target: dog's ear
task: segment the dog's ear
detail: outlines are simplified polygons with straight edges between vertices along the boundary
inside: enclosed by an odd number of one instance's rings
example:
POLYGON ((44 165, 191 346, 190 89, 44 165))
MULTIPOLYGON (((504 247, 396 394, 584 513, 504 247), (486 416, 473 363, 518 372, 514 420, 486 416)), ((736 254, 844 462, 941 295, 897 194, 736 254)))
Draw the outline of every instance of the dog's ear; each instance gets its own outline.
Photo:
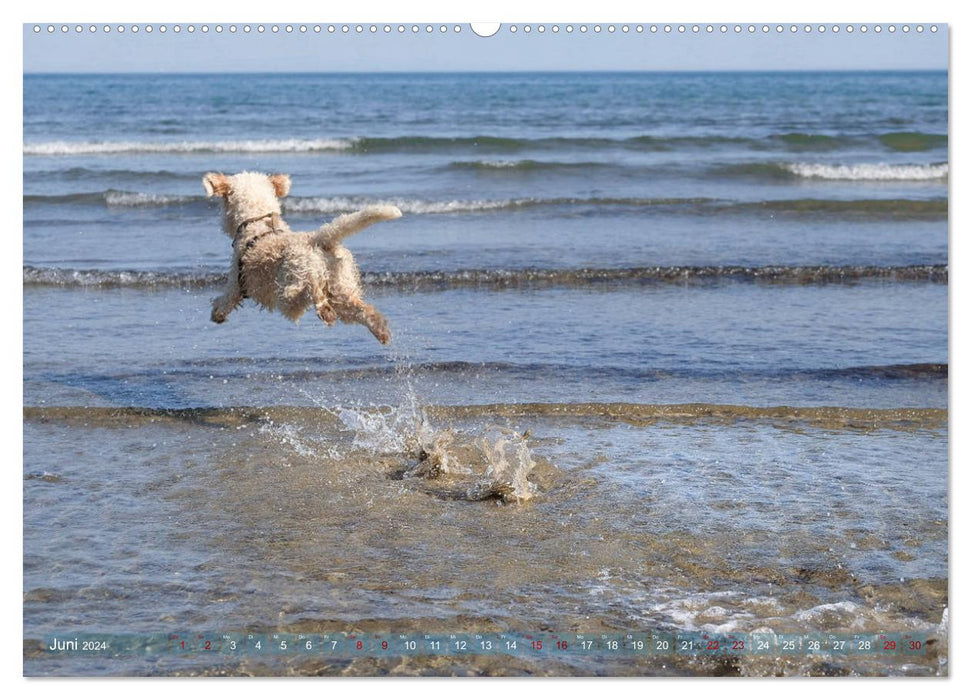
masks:
POLYGON ((203 179, 203 183, 207 196, 226 196, 229 191, 229 178, 225 175, 221 173, 207 173, 203 179))
POLYGON ((289 176, 285 174, 274 174, 269 177, 270 182, 273 184, 275 191, 277 197, 285 197, 289 193, 291 184, 289 176))

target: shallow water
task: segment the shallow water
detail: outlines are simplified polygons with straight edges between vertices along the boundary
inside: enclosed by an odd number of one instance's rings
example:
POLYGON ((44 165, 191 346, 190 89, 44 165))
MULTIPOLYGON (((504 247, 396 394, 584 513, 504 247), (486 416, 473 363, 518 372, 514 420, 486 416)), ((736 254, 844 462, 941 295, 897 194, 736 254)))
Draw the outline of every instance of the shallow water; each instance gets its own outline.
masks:
MULTIPOLYGON (((453 430, 451 471, 434 478, 413 473, 420 456, 407 448, 412 415, 291 409, 136 415, 73 409, 67 414, 30 414, 25 425, 25 449, 34 456, 26 487, 25 611, 37 636, 80 627, 107 632, 152 634, 163 628, 209 631, 491 632, 509 630, 555 630, 593 633, 629 630, 802 633, 916 631, 933 635, 947 599, 947 484, 934 477, 946 451, 946 424, 932 414, 837 428, 775 418, 712 419, 705 414, 633 425, 624 414, 557 417, 527 411, 509 419, 490 411, 478 418, 425 417, 427 431, 453 430), (468 449, 497 422, 508 431, 530 431, 526 469, 535 496, 480 500, 488 467, 482 450, 468 449)), ((118 660, 111 672, 139 673, 209 668, 206 663, 136 657, 118 660)), ((571 672, 592 674, 610 661, 574 658, 571 672)), ((79 671, 85 662, 43 659, 50 673, 79 671)), ((688 672, 713 672, 712 660, 673 660, 688 672)), ((834 661, 841 672, 864 671, 875 659, 834 661)), ((936 673, 943 651, 918 660, 919 673, 936 673)), ((643 659, 626 673, 661 673, 654 660, 643 659)), ((261 659, 269 673, 288 673, 290 661, 261 659)), ((738 672, 753 671, 767 660, 741 657, 738 672)), ((795 667, 805 672, 820 661, 804 657, 795 667)), ((872 666, 878 672, 900 672, 898 663, 872 666)), ((479 673, 479 659, 457 666, 479 673)))
POLYGON ((498 291, 460 288, 416 293, 374 290, 372 300, 390 319, 395 340, 389 350, 377 345, 363 327, 326 328, 312 316, 297 325, 245 306, 218 328, 208 321, 210 290, 147 289, 85 290, 40 287, 25 292, 25 403, 168 407, 294 404, 394 403, 406 378, 427 403, 475 403, 593 401, 737 403, 751 405, 915 406, 944 407, 947 401, 946 308, 947 288, 944 284, 865 282, 851 284, 768 286, 729 282, 711 285, 498 291), (58 342, 65 330, 71 334, 71 343, 58 342))

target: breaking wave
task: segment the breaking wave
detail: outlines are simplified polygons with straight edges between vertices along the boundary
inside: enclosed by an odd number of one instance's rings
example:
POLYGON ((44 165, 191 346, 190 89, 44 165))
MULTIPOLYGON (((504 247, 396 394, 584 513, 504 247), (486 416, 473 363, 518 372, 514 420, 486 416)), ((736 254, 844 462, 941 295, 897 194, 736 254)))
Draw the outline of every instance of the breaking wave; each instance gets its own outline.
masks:
POLYGON ((110 190, 104 194, 104 200, 107 206, 112 207, 161 207, 185 204, 197 201, 198 197, 188 196, 130 192, 110 190))
MULTIPOLYGON (((811 213, 899 219, 937 219, 947 215, 949 201, 945 198, 917 199, 788 199, 756 201, 735 201, 698 197, 575 197, 450 200, 432 200, 401 198, 376 198, 357 196, 332 197, 289 197, 282 201, 285 214, 338 214, 373 205, 396 205, 404 214, 427 215, 514 211, 535 208, 597 208, 662 209, 667 213, 694 215, 715 214, 719 215, 740 214, 769 210, 780 213, 798 214, 811 213)), ((26 195, 23 199, 24 205, 98 205, 123 208, 184 206, 189 205, 206 206, 206 198, 202 196, 108 190, 104 192, 88 192, 57 195, 26 195)))
POLYGON ((894 165, 882 163, 868 164, 833 165, 813 163, 794 163, 781 166, 787 171, 799 177, 813 179, 836 180, 893 181, 914 181, 941 180, 948 178, 949 166, 945 163, 918 165, 894 165))
POLYGON ((497 200, 460 200, 434 201, 398 198, 374 199, 359 197, 306 197, 288 199, 283 203, 287 212, 306 213, 333 213, 354 210, 373 205, 394 205, 406 214, 444 214, 526 209, 538 207, 569 206, 618 206, 641 207, 670 207, 708 205, 717 201, 709 198, 613 198, 606 197, 584 198, 521 198, 497 200))
POLYGON ((23 155, 65 156, 107 154, 159 153, 185 154, 200 153, 288 153, 341 151, 349 149, 354 145, 350 139, 315 139, 311 140, 287 139, 281 140, 196 141, 161 142, 126 141, 122 142, 97 141, 77 142, 60 141, 25 143, 23 147, 23 155))
POLYGON ((721 179, 744 178, 758 178, 785 181, 804 179, 855 181, 916 181, 921 182, 946 181, 949 174, 949 167, 948 163, 914 164, 862 163, 842 164, 800 162, 748 162, 716 165, 707 170, 706 176, 721 179))
POLYGON ((183 271, 80 270, 60 268, 41 268, 26 265, 23 269, 23 285, 28 286, 78 288, 141 288, 145 289, 160 288, 196 288, 212 286, 224 283, 226 279, 225 272, 183 271))
MULTIPOLYGON (((361 281, 369 287, 392 288, 401 291, 418 291, 454 288, 513 288, 615 286, 633 285, 738 282, 792 285, 853 283, 869 280, 946 284, 948 280, 948 264, 887 267, 873 266, 693 266, 608 268, 426 271, 404 272, 363 272, 361 281)), ((225 271, 209 270, 140 271, 83 269, 23 266, 23 285, 36 287, 97 288, 199 288, 222 284, 226 281, 225 271)))
POLYGON ((496 153, 513 153, 525 151, 590 150, 616 149, 642 151, 672 151, 678 149, 709 149, 721 147, 746 148, 756 151, 785 149, 793 151, 829 150, 875 143, 891 151, 906 152, 924 151, 948 146, 948 135, 922 132, 897 132, 857 135, 808 134, 795 132, 756 137, 733 137, 716 135, 674 136, 643 135, 625 138, 583 137, 557 137, 523 138, 482 135, 439 137, 412 135, 403 136, 311 139, 262 139, 211 141, 44 141, 23 143, 23 156, 42 156, 104 155, 142 153, 200 154, 211 153, 313 153, 318 152, 389 153, 468 151, 496 153))

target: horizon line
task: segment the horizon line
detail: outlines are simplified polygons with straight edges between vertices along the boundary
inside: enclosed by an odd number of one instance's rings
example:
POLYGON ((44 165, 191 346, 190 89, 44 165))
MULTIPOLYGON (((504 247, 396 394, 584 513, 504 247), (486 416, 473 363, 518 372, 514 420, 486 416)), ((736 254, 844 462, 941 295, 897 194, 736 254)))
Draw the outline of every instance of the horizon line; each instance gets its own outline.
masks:
POLYGON ((906 73, 948 73, 949 67, 936 68, 918 67, 911 68, 898 67, 894 68, 781 68, 777 69, 741 68, 631 69, 563 70, 550 69, 532 70, 458 70, 452 71, 430 70, 393 70, 325 71, 314 70, 232 71, 31 71, 24 70, 22 75, 49 76, 120 75, 173 75, 192 76, 215 75, 437 75, 505 75, 528 74, 601 74, 605 73, 628 74, 703 73, 906 73))

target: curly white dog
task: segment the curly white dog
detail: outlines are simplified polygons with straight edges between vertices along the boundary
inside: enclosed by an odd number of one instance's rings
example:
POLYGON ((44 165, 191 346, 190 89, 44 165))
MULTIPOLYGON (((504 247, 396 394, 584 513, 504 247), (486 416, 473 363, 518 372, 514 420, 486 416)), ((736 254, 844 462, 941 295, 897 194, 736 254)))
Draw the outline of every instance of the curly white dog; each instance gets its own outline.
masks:
POLYGON ((291 188, 288 175, 242 172, 231 177, 217 172, 204 175, 203 184, 207 195, 223 197, 224 204, 224 230, 233 240, 233 253, 226 292, 213 301, 211 320, 220 324, 246 298, 251 298, 268 310, 278 309, 289 319, 297 321, 310 305, 314 307, 319 318, 330 326, 337 320, 365 325, 382 344, 388 343, 391 337, 385 319, 380 312, 363 301, 358 269, 349 250, 341 244, 343 239, 373 224, 401 217, 401 211, 393 206, 373 206, 351 214, 341 215, 314 232, 293 232, 282 219, 279 198, 286 196, 291 188))

